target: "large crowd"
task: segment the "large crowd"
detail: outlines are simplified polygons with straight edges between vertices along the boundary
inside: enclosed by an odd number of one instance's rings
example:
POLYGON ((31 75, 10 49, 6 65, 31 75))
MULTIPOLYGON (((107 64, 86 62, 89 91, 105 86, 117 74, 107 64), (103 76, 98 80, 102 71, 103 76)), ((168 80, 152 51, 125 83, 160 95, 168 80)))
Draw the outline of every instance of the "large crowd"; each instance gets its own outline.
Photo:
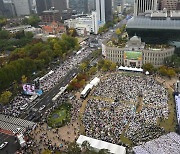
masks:
MULTIPOLYGON (((58 66, 52 70, 50 71, 53 73, 50 73, 41 78, 40 85, 43 92, 46 92, 53 88, 59 82, 62 77, 66 76, 69 71, 71 70, 92 52, 90 49, 85 49, 81 54, 71 55, 68 59, 58 66)), ((16 96, 8 105, 4 106, 2 111, 4 114, 16 117, 19 117, 22 113, 22 111, 20 109, 20 107, 27 103, 30 104, 31 100, 27 97, 22 94, 20 94, 16 96)))
POLYGON ((155 137, 158 137, 164 133, 163 128, 158 127, 157 122, 159 118, 167 119, 169 111, 168 108, 168 93, 166 89, 160 84, 155 80, 153 76, 139 76, 123 75, 119 73, 115 73, 117 74, 112 74, 103 79, 99 84, 94 90, 92 94, 93 98, 89 99, 86 108, 83 118, 83 122, 85 127, 86 135, 95 138, 103 140, 114 143, 120 143, 120 137, 122 133, 126 137, 130 139, 134 143, 138 143, 142 141, 147 141, 155 137), (146 132, 145 134, 139 132, 146 132))

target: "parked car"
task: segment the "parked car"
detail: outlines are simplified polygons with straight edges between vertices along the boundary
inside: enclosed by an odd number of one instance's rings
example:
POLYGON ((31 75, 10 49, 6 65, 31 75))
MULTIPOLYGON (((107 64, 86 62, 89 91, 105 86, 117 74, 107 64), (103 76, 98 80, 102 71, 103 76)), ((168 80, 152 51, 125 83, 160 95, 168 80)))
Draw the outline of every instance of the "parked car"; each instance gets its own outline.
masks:
POLYGON ((24 104, 24 105, 20 107, 20 110, 24 110, 28 107, 28 103, 24 104))
POLYGON ((5 142, 0 145, 0 150, 4 148, 8 143, 9 142, 5 142))
POLYGON ((46 106, 44 105, 43 105, 39 108, 39 112, 40 111, 44 110, 46 106))

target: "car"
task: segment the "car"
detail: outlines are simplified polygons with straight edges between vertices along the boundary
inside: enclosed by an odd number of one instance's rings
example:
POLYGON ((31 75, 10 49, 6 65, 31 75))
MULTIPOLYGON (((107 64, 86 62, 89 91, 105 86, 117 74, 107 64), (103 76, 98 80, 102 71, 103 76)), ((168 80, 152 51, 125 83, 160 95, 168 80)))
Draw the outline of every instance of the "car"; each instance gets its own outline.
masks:
POLYGON ((20 107, 20 110, 24 110, 28 107, 28 103, 24 104, 24 105, 20 107))
POLYGON ((0 150, 4 148, 8 143, 9 142, 5 142, 0 145, 0 150))
POLYGON ((39 111, 41 111, 47 106, 43 105, 39 108, 39 111))
POLYGON ((17 134, 21 129, 22 128, 15 128, 17 129, 13 131, 13 134, 17 134))
POLYGON ((37 114, 33 113, 28 117, 28 121, 29 119, 30 121, 34 119, 36 115, 37 114))

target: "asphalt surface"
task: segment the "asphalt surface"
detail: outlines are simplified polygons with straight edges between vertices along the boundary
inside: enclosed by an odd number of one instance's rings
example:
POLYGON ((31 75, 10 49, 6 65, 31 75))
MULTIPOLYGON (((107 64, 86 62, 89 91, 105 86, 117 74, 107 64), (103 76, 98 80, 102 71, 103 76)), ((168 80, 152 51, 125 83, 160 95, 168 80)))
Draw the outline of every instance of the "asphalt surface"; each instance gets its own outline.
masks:
POLYGON ((0 154, 14 154, 20 147, 19 143, 17 141, 14 136, 11 136, 6 134, 0 133, 0 144, 5 143, 3 142, 8 142, 8 145, 1 150, 0 149, 0 154))

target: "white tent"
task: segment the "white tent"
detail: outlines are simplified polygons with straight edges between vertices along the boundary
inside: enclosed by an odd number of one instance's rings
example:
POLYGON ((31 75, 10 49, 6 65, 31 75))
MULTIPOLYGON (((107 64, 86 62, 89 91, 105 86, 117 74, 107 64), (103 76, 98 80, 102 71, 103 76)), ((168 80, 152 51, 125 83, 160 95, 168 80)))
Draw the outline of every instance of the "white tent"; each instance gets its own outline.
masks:
POLYGON ((100 81, 100 79, 96 77, 90 82, 91 85, 96 86, 97 86, 100 81))
POLYGON ((78 145, 80 145, 81 146, 84 141, 88 141, 89 142, 91 147, 95 149, 97 151, 101 150, 102 149, 108 149, 110 153, 115 154, 126 154, 126 149, 125 147, 114 144, 99 140, 95 139, 82 135, 80 135, 77 141, 76 141, 78 145))
POLYGON ((126 67, 121 66, 117 69, 122 70, 130 71, 139 72, 143 72, 143 69, 141 68, 136 68, 135 66, 135 68, 124 66, 126 67))

